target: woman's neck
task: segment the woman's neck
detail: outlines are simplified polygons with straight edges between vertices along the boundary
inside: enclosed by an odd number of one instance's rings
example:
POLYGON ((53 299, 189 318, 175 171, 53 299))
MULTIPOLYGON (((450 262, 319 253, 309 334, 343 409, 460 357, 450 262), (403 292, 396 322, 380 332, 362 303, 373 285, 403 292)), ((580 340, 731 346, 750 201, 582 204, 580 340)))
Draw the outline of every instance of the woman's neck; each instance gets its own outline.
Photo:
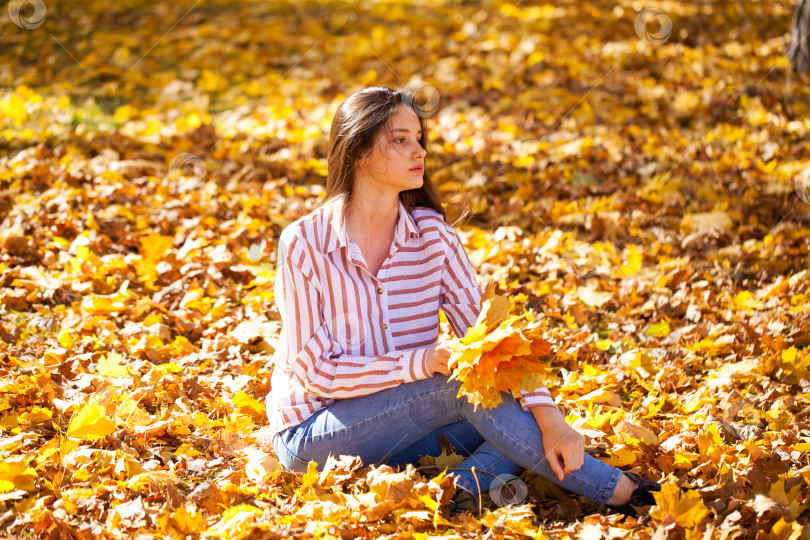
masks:
POLYGON ((388 238, 396 225, 398 213, 399 201, 398 194, 375 192, 371 193, 355 190, 352 194, 347 210, 346 218, 349 234, 356 243, 370 243, 380 238, 388 238))

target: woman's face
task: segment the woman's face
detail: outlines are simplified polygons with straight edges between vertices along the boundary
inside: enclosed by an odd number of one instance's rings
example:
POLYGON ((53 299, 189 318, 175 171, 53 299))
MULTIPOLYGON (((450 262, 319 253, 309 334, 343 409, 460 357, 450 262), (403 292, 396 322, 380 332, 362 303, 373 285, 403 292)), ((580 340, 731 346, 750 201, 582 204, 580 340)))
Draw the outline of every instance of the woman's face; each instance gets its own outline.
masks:
POLYGON ((357 161, 355 182, 364 182, 375 189, 396 191, 397 196, 400 191, 420 188, 423 183, 425 151, 419 142, 422 134, 419 119, 413 110, 404 106, 400 106, 389 122, 378 131, 374 144, 369 153, 357 161))

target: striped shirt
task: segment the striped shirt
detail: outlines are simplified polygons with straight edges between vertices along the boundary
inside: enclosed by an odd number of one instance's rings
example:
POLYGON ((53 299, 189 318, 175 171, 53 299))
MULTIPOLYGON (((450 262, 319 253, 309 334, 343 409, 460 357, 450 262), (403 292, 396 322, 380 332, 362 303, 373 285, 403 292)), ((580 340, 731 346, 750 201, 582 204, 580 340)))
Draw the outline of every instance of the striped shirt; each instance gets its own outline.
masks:
MULTIPOLYGON (((281 234, 278 270, 273 292, 283 323, 265 407, 273 434, 300 423, 319 410, 339 399, 361 396, 433 376, 426 370, 428 351, 437 344, 439 331, 439 309, 443 311, 455 335, 461 338, 477 319, 483 292, 477 282, 474 270, 454 228, 447 224, 437 211, 417 206, 410 214, 400 201, 394 237, 388 256, 375 277, 370 273, 358 246, 347 234, 344 211, 338 199, 332 199, 306 216, 287 226, 281 234)), ((556 406, 546 388, 542 387, 532 392, 520 391, 523 411, 534 405, 556 406)))

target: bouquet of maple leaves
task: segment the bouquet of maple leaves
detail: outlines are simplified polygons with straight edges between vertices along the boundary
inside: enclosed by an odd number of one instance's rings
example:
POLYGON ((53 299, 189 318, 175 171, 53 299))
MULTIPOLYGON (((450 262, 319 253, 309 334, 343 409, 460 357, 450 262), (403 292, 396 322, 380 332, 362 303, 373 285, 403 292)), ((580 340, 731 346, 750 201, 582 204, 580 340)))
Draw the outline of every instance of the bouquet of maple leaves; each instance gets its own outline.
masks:
POLYGON ((495 407, 503 401, 500 392, 509 392, 516 398, 520 396, 520 390, 533 391, 544 384, 545 360, 550 359, 551 343, 540 336, 539 324, 525 321, 527 313, 517 316, 508 316, 513 304, 507 297, 494 294, 494 284, 490 284, 481 299, 481 309, 476 324, 469 328, 464 337, 450 344, 453 351, 447 364, 451 371, 450 380, 459 379, 462 383, 458 396, 465 395, 474 406, 495 407))

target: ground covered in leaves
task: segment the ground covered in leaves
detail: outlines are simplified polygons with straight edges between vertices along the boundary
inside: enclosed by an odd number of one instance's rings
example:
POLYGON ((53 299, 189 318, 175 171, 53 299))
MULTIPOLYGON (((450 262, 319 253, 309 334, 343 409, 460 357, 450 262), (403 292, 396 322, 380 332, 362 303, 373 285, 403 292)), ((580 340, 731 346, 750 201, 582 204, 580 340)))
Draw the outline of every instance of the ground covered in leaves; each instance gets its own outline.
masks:
POLYGON ((313 2, 82 2, 45 0, 3 12, 0 105, 0 530, 14 537, 402 538, 447 535, 494 538, 807 538, 810 471, 808 262, 810 79, 791 75, 786 58, 792 4, 773 2, 556 2, 552 4, 373 1, 326 5, 313 2), (433 85, 441 108, 432 118, 428 164, 453 216, 466 207, 473 218, 457 227, 482 281, 492 279, 515 304, 514 315, 528 310, 553 348, 548 387, 595 457, 665 484, 656 506, 622 523, 591 503, 525 472, 529 503, 502 509, 485 498, 483 515, 447 515, 448 477, 427 478, 416 471, 363 466, 348 456, 302 476, 280 470, 270 448, 260 445, 279 317, 273 303, 275 249, 281 229, 322 202, 330 114, 346 95, 373 84, 404 85, 417 79, 433 85), (655 21, 638 22, 643 9, 661 10, 655 21), (679 483, 701 488, 680 496, 679 483))

